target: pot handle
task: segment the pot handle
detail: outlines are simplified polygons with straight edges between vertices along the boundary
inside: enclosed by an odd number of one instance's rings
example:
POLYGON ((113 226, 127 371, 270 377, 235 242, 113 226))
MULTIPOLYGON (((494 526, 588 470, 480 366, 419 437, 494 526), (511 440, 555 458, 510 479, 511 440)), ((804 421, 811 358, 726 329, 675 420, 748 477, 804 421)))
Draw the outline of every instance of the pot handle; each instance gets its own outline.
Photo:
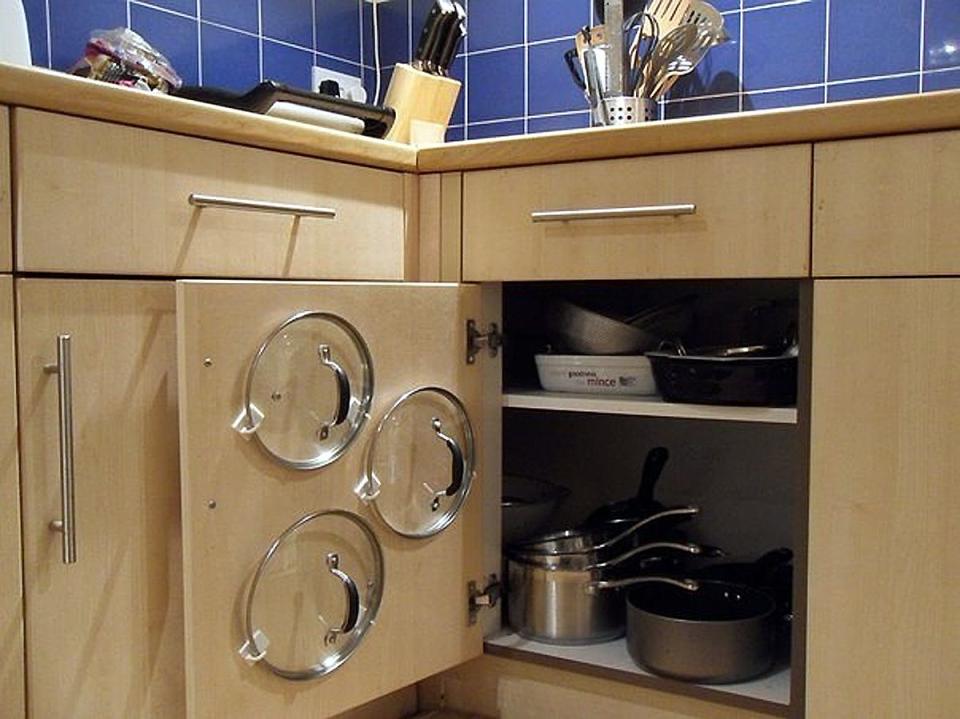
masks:
POLYGON ((655 582, 664 583, 689 591, 695 591, 699 590, 700 586, 696 580, 690 579, 677 579, 668 577, 654 576, 640 576, 636 577, 617 580, 601 580, 590 582, 585 585, 585 590, 587 594, 595 594, 600 591, 608 589, 618 589, 642 583, 655 582))
POLYGON ((637 555, 657 550, 669 550, 682 552, 693 555, 699 555, 704 553, 704 549, 699 545, 691 543, 663 542, 654 542, 638 546, 612 559, 591 565, 587 568, 592 569, 603 569, 615 566, 637 555))
POLYGON ((336 380, 338 396, 337 405, 334 416, 329 422, 322 425, 318 435, 321 440, 328 439, 331 428, 339 425, 346 421, 349 414, 352 390, 349 379, 344 369, 331 356, 331 350, 328 344, 319 344, 318 350, 320 364, 332 371, 336 380))
POLYGON ((438 439, 444 442, 450 453, 452 461, 451 476, 451 481, 447 488, 434 493, 434 498, 431 506, 434 512, 438 510, 440 503, 440 497, 444 496, 451 497, 456 495, 462 488, 466 472, 466 461, 462 450, 456 440, 443 431, 443 425, 439 417, 432 417, 431 425, 438 439))
POLYGON ((618 543, 648 525, 673 516, 687 516, 691 517, 696 516, 700 512, 699 508, 690 506, 684 506, 664 510, 651 515, 640 520, 619 534, 606 541, 594 546, 592 550, 597 551, 606 549, 618 543))
POLYGON ((346 634, 354 630, 358 624, 360 608, 360 600, 358 588, 354 580, 347 573, 340 569, 340 562, 338 553, 330 553, 326 555, 327 570, 342 583, 344 588, 347 602, 347 611, 340 627, 329 629, 325 638, 325 643, 330 644, 334 643, 340 635, 346 634))

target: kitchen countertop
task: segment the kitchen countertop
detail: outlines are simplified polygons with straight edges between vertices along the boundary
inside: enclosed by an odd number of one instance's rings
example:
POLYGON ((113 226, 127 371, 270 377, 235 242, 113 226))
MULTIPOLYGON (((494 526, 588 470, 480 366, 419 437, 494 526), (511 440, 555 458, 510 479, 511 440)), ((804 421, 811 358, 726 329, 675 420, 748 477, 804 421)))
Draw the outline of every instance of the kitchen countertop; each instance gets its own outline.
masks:
POLYGON ((960 128, 960 90, 804 107, 674 120, 630 126, 577 130, 453 143, 418 149, 403 145, 162 95, 151 94, 38 68, 26 68, 0 63, 0 103, 34 108, 380 168, 425 173, 514 166, 837 139, 960 128))
POLYGON ((38 68, 27 68, 0 63, 0 103, 22 106, 131 125, 334 160, 395 170, 415 171, 417 151, 409 146, 183 99, 140 91, 38 68))

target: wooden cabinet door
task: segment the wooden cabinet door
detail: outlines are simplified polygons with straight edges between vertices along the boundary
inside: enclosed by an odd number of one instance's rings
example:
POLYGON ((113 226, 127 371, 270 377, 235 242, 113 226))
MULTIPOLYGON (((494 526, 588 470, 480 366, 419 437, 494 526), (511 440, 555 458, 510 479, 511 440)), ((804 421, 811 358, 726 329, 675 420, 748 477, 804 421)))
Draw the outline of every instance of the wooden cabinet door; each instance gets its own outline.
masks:
POLYGON ((182 508, 183 515, 188 716, 194 718, 329 717, 475 657, 482 652, 481 622, 468 624, 467 582, 483 582, 484 452, 477 452, 477 472, 471 492, 454 522, 427 539, 406 538, 394 532, 353 492, 364 473, 364 458, 379 419, 400 396, 420 385, 442 386, 460 397, 472 422, 478 450, 483 444, 482 380, 484 361, 466 363, 466 319, 482 320, 480 288, 450 285, 210 282, 180 281, 177 298, 180 398, 182 508), (358 514, 373 530, 384 552, 385 582, 379 613, 356 652, 338 669, 321 678, 295 682, 275 675, 264 665, 249 664, 237 653, 244 640, 243 613, 245 594, 258 563, 275 538, 305 514, 326 509, 342 509, 358 514), (369 347, 375 375, 370 418, 353 444, 331 465, 307 471, 283 467, 254 442, 244 438, 231 426, 241 410, 247 370, 262 341, 287 318, 304 311, 332 312, 353 325, 369 347))
POLYGON ((17 279, 19 323, 18 328, 28 692, 30 716, 39 719, 133 717, 172 719, 183 716, 182 607, 176 395, 175 288, 172 282, 84 281, 17 279), (50 522, 61 517, 61 486, 58 375, 45 372, 45 365, 57 362, 57 338, 70 334, 75 502, 76 564, 63 563, 60 533, 50 530, 50 522))
POLYGON ((12 178, 10 160, 9 109, 0 105, 0 271, 7 272, 12 271, 12 225, 11 196, 12 178))
POLYGON ((0 276, 0 638, 0 715, 14 719, 24 716, 25 709, 21 563, 20 509, 17 434, 14 333, 13 282, 11 276, 0 276))
POLYGON ((958 716, 960 688, 955 675, 960 662, 960 602, 955 594, 960 578, 960 476, 960 363, 960 335, 955 331, 960 317, 960 279, 895 279, 815 282, 814 291, 806 692, 807 716, 947 719, 958 716))

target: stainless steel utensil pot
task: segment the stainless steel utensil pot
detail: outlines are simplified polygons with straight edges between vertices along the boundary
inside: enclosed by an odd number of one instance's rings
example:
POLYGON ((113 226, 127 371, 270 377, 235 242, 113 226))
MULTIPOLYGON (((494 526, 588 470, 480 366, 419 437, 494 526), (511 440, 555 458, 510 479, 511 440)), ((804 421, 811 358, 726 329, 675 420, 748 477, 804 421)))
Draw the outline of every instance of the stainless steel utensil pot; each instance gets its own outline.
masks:
POLYGON ((625 631, 625 602, 622 589, 632 585, 649 582, 664 582, 688 590, 696 587, 696 582, 653 576, 640 576, 614 580, 608 578, 609 562, 584 568, 557 567, 553 564, 540 564, 507 556, 508 591, 507 596, 508 618, 510 626, 523 637, 551 644, 577 645, 603 642, 622 636, 625 631))

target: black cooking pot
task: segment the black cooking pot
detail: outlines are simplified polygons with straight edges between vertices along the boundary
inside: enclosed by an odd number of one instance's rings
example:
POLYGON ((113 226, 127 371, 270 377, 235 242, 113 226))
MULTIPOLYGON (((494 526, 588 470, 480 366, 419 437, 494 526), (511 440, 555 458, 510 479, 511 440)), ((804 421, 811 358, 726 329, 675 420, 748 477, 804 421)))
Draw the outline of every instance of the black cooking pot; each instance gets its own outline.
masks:
POLYGON ((767 592, 743 585, 714 580, 697 580, 698 589, 690 591, 669 585, 637 585, 627 594, 627 641, 629 653, 637 664, 655 674, 685 681, 720 684, 743 681, 767 672, 774 665, 776 641, 777 603, 767 592))

